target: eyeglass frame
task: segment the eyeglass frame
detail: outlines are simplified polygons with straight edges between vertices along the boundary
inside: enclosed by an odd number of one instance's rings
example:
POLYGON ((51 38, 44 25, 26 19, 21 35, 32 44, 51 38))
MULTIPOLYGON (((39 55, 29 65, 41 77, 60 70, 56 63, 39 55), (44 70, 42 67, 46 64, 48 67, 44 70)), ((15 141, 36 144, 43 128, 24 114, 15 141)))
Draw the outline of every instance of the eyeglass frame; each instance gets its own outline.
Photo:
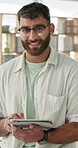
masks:
POLYGON ((23 26, 18 29, 19 33, 22 29, 26 29, 27 28, 29 32, 27 33, 29 34, 21 34, 22 36, 26 36, 24 35, 29 36, 30 34, 32 29, 34 32, 34 34, 35 32, 37 36, 41 36, 45 33, 43 33, 46 27, 47 27, 51 24, 46 25, 40 24, 37 25, 34 26, 36 27, 31 28, 31 29, 26 26, 23 26), (43 29, 42 33, 39 33, 35 30, 39 28, 42 27, 43 29))

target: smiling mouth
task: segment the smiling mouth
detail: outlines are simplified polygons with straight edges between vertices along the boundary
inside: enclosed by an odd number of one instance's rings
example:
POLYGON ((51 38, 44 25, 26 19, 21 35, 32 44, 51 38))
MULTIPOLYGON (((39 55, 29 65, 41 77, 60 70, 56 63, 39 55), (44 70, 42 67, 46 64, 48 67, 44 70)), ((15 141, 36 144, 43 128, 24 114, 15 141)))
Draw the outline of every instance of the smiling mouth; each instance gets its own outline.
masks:
POLYGON ((40 42, 32 42, 28 44, 31 46, 36 47, 40 45, 40 42))

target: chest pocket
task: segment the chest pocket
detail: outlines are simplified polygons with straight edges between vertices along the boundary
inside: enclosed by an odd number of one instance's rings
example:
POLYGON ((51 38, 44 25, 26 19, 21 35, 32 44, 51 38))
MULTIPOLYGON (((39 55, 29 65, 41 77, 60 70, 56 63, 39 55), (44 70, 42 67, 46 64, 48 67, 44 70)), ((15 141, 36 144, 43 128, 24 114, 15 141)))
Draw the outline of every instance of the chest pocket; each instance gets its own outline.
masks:
POLYGON ((46 94, 42 102, 42 109, 40 109, 39 113, 40 111, 40 117, 44 119, 51 120, 56 127, 61 125, 61 124, 65 123, 66 114, 66 110, 67 98, 66 94, 62 96, 59 97, 50 95, 48 94, 46 94))

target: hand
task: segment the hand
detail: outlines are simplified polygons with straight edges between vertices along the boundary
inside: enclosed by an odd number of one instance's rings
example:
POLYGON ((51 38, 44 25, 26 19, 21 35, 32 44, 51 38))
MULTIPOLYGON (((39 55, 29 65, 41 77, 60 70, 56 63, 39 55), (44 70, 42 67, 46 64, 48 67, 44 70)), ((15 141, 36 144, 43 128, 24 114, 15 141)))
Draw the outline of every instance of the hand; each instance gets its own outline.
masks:
POLYGON ((12 132, 16 139, 18 139, 26 143, 34 142, 38 142, 39 140, 43 139, 44 135, 44 131, 43 131, 42 127, 38 126, 33 124, 34 125, 30 125, 29 129, 23 129, 16 127, 12 125, 11 124, 11 128, 12 132))
POLYGON ((4 124, 4 128, 9 132, 12 132, 11 129, 10 119, 24 119, 24 114, 22 113, 13 113, 15 114, 11 114, 9 117, 5 118, 4 124))

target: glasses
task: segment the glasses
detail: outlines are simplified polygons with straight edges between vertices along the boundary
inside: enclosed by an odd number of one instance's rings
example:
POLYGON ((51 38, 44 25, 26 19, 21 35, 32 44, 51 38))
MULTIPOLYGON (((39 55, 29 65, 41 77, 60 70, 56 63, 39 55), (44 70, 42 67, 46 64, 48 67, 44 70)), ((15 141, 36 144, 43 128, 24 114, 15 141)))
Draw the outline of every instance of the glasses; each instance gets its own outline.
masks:
POLYGON ((21 36, 25 37, 29 37, 29 36, 31 32, 32 29, 37 36, 42 36, 44 33, 45 28, 48 26, 49 26, 49 24, 47 25, 36 25, 35 27, 30 29, 29 27, 23 26, 17 30, 20 32, 21 36))

